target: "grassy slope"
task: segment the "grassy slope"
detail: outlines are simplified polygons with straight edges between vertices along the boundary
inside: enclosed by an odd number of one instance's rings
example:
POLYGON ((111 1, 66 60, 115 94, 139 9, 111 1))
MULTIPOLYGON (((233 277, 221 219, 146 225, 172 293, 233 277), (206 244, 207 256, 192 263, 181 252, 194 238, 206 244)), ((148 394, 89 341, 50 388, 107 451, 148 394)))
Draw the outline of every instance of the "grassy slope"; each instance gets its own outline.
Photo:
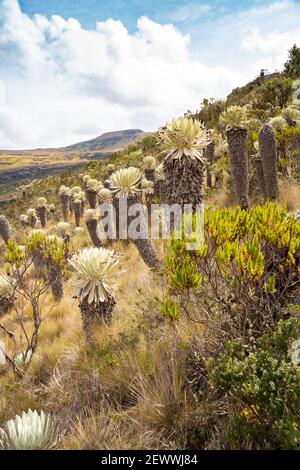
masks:
MULTIPOLYGON (((98 448, 122 449, 149 448, 175 449, 195 446, 200 448, 203 438, 213 449, 221 446, 222 436, 213 432, 214 403, 207 403, 207 411, 202 400, 200 405, 192 389, 195 372, 199 367, 196 351, 201 351, 202 326, 183 317, 180 322, 173 324, 161 319, 160 308, 167 289, 164 277, 150 272, 140 258, 134 245, 117 242, 112 246, 121 256, 121 273, 118 283, 118 299, 111 327, 102 327, 95 331, 91 345, 86 345, 82 331, 80 314, 76 300, 72 298, 72 279, 68 273, 66 279, 64 300, 55 306, 52 297, 48 294, 44 309, 45 318, 43 322, 38 350, 27 374, 21 381, 16 381, 11 372, 0 378, 0 423, 28 408, 45 410, 59 415, 71 428, 58 447, 79 449, 98 448)), ((282 200, 292 209, 300 206, 300 188, 282 186, 282 200)), ((75 251, 91 244, 85 228, 84 233, 73 237, 70 250, 75 251)), ((230 205, 231 201, 227 193, 220 191, 214 193, 209 202, 214 205, 230 205)), ((156 247, 162 260, 167 255, 166 244, 157 241, 156 247)), ((12 317, 2 322, 6 328, 16 332, 16 325, 12 317)), ((23 242, 25 234, 22 230, 16 229, 14 236, 19 243, 23 242)), ((76 184, 77 175, 70 175, 66 182, 76 184)), ((28 306, 24 312, 25 316, 31 316, 28 306)), ((53 225, 51 221, 47 230, 52 233, 53 225)), ((199 312, 194 311, 194 319, 199 318, 199 312)), ((57 196, 53 194, 49 199, 55 201, 57 196)), ((0 254, 5 248, 1 243, 0 254)), ((19 224, 15 218, 15 228, 19 224)))
MULTIPOLYGON (((100 328, 93 333, 93 345, 86 347, 82 331, 80 316, 76 301, 72 297, 71 278, 66 283, 66 295, 61 303, 53 308, 53 301, 50 294, 44 307, 46 313, 41 332, 40 345, 26 378, 14 386, 14 377, 9 374, 0 379, 1 401, 0 422, 28 407, 51 411, 66 419, 79 411, 85 415, 75 420, 71 431, 59 446, 65 448, 102 448, 106 446, 111 448, 162 447, 173 448, 184 445, 184 426, 191 410, 184 389, 182 363, 177 359, 186 355, 180 350, 192 333, 195 339, 200 328, 185 321, 176 327, 163 322, 159 314, 160 303, 164 297, 165 286, 161 279, 157 279, 142 262, 134 246, 117 243, 113 246, 121 256, 121 269, 124 273, 119 277, 118 298, 112 326, 100 328), (178 425, 177 436, 173 434, 178 425), (161 429, 158 433, 157 426, 161 429)), ((86 233, 73 239, 71 248, 75 251, 91 244, 86 233)), ((15 331, 14 319, 8 319, 4 324, 6 328, 15 331)), ((23 235, 20 230, 16 236, 21 242, 23 235)), ((162 257, 163 246, 157 246, 162 257)))
MULTIPOLYGON (((71 152, 49 151, 30 151, 22 152, 19 154, 12 154, 0 151, 0 169, 4 171, 12 169, 19 169, 25 167, 45 165, 69 165, 78 163, 85 160, 87 162, 93 158, 98 158, 102 156, 102 152, 97 151, 95 152, 71 152)), ((105 157, 105 153, 104 151, 103 157, 105 157)))
MULTIPOLYGON (((200 448, 204 441, 209 448, 222 448, 222 434, 216 433, 215 422, 218 406, 211 401, 199 400, 193 392, 193 381, 199 380, 201 340, 205 332, 200 324, 192 322, 183 316, 180 321, 174 324, 163 320, 160 315, 160 306, 166 294, 167 285, 163 276, 151 273, 141 260, 134 246, 130 244, 117 243, 112 246, 121 254, 121 268, 123 272, 118 281, 118 299, 111 327, 102 327, 95 331, 91 345, 85 344, 77 302, 72 297, 72 278, 67 276, 65 289, 66 295, 61 303, 53 307, 53 301, 49 293, 45 306, 45 319, 42 326, 39 348, 27 375, 18 383, 10 372, 0 379, 0 423, 30 407, 56 413, 71 425, 69 431, 59 444, 57 448, 92 449, 98 448, 119 449, 151 448, 156 449, 200 448)), ((15 226, 15 237, 21 244, 25 234, 19 229, 18 215, 34 203, 38 195, 46 195, 48 202, 57 202, 56 191, 60 184, 74 185, 78 183, 77 173, 46 180, 34 187, 27 202, 20 201, 6 208, 6 213, 15 226)), ((287 204, 289 210, 300 209, 300 186, 281 182, 281 202, 287 204)), ((233 202, 228 192, 222 190, 213 192, 207 203, 216 206, 230 206, 233 202)), ((72 240, 72 250, 76 251, 85 246, 91 246, 88 235, 85 229, 84 234, 76 235, 72 240)), ((156 246, 162 261, 167 253, 166 245, 157 241, 156 246)), ((88 172, 93 176, 103 179, 104 175, 101 170, 96 173, 88 172)), ((7 328, 16 328, 13 320, 6 320, 7 328)), ((237 92, 240 99, 248 94, 243 90, 237 92)), ((0 241, 0 256, 5 251, 0 241)), ((194 311, 194 319, 198 319, 199 312, 194 311)), ((30 316, 28 309, 25 314, 30 316)))
POLYGON ((81 161, 89 161, 92 159, 103 159, 107 153, 114 151, 118 151, 123 149, 130 144, 142 139, 142 138, 150 134, 141 131, 137 134, 130 135, 129 131, 118 131, 104 134, 98 138, 66 147, 57 149, 42 149, 19 151, 10 151, 0 150, 0 170, 18 169, 24 167, 43 165, 66 165, 75 164, 81 161))

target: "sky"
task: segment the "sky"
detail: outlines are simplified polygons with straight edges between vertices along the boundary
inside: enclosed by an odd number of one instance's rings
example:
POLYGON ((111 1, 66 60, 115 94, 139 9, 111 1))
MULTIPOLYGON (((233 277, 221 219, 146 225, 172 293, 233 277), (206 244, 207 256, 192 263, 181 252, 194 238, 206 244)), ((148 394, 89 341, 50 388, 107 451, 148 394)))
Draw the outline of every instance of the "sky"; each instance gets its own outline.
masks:
POLYGON ((152 131, 185 111, 199 109, 203 98, 224 98, 233 88, 243 85, 257 76, 262 68, 272 71, 282 69, 289 50, 295 42, 300 45, 300 0, 228 0, 194 1, 163 0, 126 0, 0 0, 0 148, 15 149, 62 146, 96 137, 104 132, 132 128, 152 131))

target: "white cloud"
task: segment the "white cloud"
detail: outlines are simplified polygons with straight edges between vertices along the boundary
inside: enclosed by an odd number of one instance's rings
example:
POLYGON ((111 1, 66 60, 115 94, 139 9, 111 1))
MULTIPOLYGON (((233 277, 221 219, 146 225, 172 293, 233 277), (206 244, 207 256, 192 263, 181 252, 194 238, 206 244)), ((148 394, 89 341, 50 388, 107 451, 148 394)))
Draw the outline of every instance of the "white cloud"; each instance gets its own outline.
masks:
POLYGON ((299 36, 300 6, 289 0, 278 1, 268 7, 258 6, 240 14, 230 16, 213 24, 200 25, 202 44, 195 38, 178 30, 171 24, 163 25, 142 16, 137 23, 137 31, 131 35, 121 22, 111 19, 97 24, 95 31, 85 30, 76 19, 65 20, 57 15, 49 19, 39 15, 31 19, 21 11, 17 0, 0 0, 0 81, 5 84, 6 103, 0 102, 0 148, 23 148, 59 146, 94 137, 105 131, 133 128, 153 130, 169 119, 190 109, 196 109, 204 97, 223 97, 234 87, 242 85, 263 67, 271 68, 281 67, 286 57, 286 51, 299 36), (275 29, 271 26, 273 22, 281 26, 275 29))
POLYGON ((241 44, 243 50, 255 55, 256 59, 252 64, 256 69, 260 66, 270 70, 281 69, 283 64, 287 58, 287 50, 291 48, 293 44, 300 44, 300 4, 289 0, 282 0, 268 6, 255 9, 251 9, 248 13, 244 13, 241 17, 244 22, 245 27, 241 36, 241 44))
POLYGON ((5 82, 4 82, 0 80, 0 105, 4 106, 6 101, 6 89, 5 82))
POLYGON ((267 68, 272 71, 275 69, 280 70, 287 57, 287 50, 290 49, 293 44, 300 44, 300 29, 295 31, 279 33, 275 32, 264 33, 257 28, 251 28, 245 36, 242 43, 245 50, 256 53, 263 56, 261 59, 256 61, 255 64, 256 69, 260 66, 264 68, 267 68))
POLYGON ((135 127, 151 130, 155 129, 167 119, 184 112, 188 108, 195 109, 206 96, 222 96, 241 81, 243 77, 223 67, 207 67, 190 55, 190 37, 181 33, 171 25, 162 25, 143 17, 138 20, 136 34, 130 34, 121 22, 110 19, 98 24, 95 31, 84 30, 76 19, 67 20, 55 15, 49 20, 37 14, 32 20, 20 11, 17 0, 3 0, 0 9, 0 77, 6 84, 6 105, 0 107, 0 148, 54 146, 69 144, 82 139, 91 138, 105 131, 135 127))
POLYGON ((299 43, 300 23, 300 2, 291 0, 282 0, 267 4, 258 1, 248 10, 221 15, 200 25, 193 25, 188 29, 193 39, 192 44, 193 53, 196 55, 201 50, 201 60, 208 65, 217 63, 232 69, 242 70, 248 78, 255 78, 260 68, 267 68, 271 71, 282 68, 287 56, 287 50, 291 48, 294 43, 299 43))
POLYGON ((281 69, 283 64, 287 57, 287 51, 292 45, 296 43, 300 44, 300 28, 299 24, 300 18, 300 4, 289 0, 282 0, 262 8, 252 9, 248 12, 240 15, 245 24, 245 27, 241 37, 242 48, 246 51, 256 54, 257 59, 254 64, 257 68, 258 64, 271 69, 281 69))
POLYGON ((246 50, 260 52, 266 55, 271 55, 275 65, 282 65, 282 60, 286 57, 287 49, 294 44, 300 42, 300 28, 299 24, 300 16, 300 5, 288 0, 283 0, 267 6, 251 10, 246 14, 242 14, 241 17, 247 24, 242 35, 242 47, 246 50), (274 19, 273 27, 270 31, 270 19, 274 19), (259 23, 264 21, 264 25, 259 23), (252 20, 254 15, 255 21, 252 20), (279 25, 275 24, 279 21, 279 25))
POLYGON ((190 20, 195 21, 205 16, 211 11, 211 7, 210 6, 206 4, 201 4, 192 3, 182 6, 178 7, 172 15, 170 15, 170 19, 175 22, 183 22, 188 21, 190 20))

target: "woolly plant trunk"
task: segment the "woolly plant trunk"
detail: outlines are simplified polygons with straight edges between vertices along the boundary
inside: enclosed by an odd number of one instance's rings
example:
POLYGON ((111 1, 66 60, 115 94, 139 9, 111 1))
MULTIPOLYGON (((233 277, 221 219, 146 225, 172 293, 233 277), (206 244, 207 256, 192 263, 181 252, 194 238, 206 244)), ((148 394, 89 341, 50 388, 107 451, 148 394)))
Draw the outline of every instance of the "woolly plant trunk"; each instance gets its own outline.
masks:
POLYGON ((86 220, 86 225, 91 239, 94 246, 98 248, 102 246, 101 241, 98 236, 97 231, 98 220, 93 218, 86 220))
POLYGON ((194 212, 196 210, 197 204, 202 204, 204 197, 204 193, 203 189, 204 181, 204 168, 202 163, 198 159, 192 160, 189 158, 184 156, 180 159, 174 159, 170 158, 164 161, 164 167, 165 182, 164 187, 164 199, 166 203, 170 205, 175 204, 180 204, 183 212, 184 205, 191 204, 194 212))
POLYGON ((154 195, 160 199, 160 202, 163 202, 164 200, 164 187, 165 181, 163 180, 155 180, 154 185, 154 195))
POLYGON ((4 215, 1 215, 0 218, 0 234, 4 242, 7 244, 11 236, 10 227, 9 223, 7 219, 4 215))
POLYGON ((271 125, 265 124, 262 129, 259 135, 259 143, 260 153, 262 160, 263 170, 265 182, 266 190, 266 195, 267 199, 271 200, 277 200, 279 193, 278 179, 277 160, 277 150, 276 139, 274 131, 271 125))
POLYGON ((205 150, 205 154, 208 166, 207 167, 207 184, 208 188, 212 188, 212 173, 211 168, 214 162, 214 157, 215 145, 213 142, 209 144, 205 150))
POLYGON ((249 209, 249 203, 248 199, 249 185, 248 157, 247 146, 247 130, 243 129, 232 129, 227 132, 227 138, 230 151, 231 170, 235 193, 238 203, 242 209, 249 209))
POLYGON ((81 216, 85 215, 84 214, 85 208, 85 203, 82 199, 81 204, 81 216))
POLYGON ((72 216, 74 209, 74 201, 72 196, 70 196, 69 199, 69 211, 72 216))
POLYGON ((267 199, 267 193, 265 180, 262 161, 260 155, 256 155, 254 159, 254 164, 256 180, 260 191, 263 196, 265 202, 267 199))
POLYGON ((74 211, 75 223, 76 227, 80 227, 81 225, 81 217, 82 211, 81 213, 82 205, 81 201, 74 201, 73 206, 74 211))
POLYGON ((35 277, 38 279, 44 279, 46 278, 45 267, 45 262, 43 254, 44 253, 40 250, 39 250, 33 254, 33 263, 35 271, 35 277))
POLYGON ((288 164, 287 166, 288 159, 286 142, 282 135, 282 131, 279 131, 280 135, 280 137, 277 142, 277 152, 278 162, 277 160, 278 166, 278 170, 284 178, 288 178, 289 174, 288 173, 288 164))
POLYGON ((56 301, 62 300, 64 292, 63 283, 63 278, 61 268, 60 266, 47 265, 47 271, 48 277, 50 284, 53 297, 56 301))
POLYGON ((93 331, 93 327, 102 323, 110 324, 112 319, 112 314, 116 303, 114 297, 109 297, 108 301, 96 303, 94 302, 89 305, 88 301, 86 296, 84 299, 80 301, 79 306, 81 314, 83 324, 83 328, 85 333, 88 338, 93 331))
POLYGON ((31 218, 31 222, 30 224, 32 229, 36 228, 37 222, 37 218, 36 216, 32 216, 31 218))
POLYGON ((37 216, 34 214, 28 214, 28 223, 30 227, 34 229, 35 227, 36 229, 37 220, 37 216))
POLYGON ((97 200, 97 192, 94 190, 90 190, 89 188, 86 192, 88 202, 91 209, 95 209, 96 208, 97 200))
POLYGON ((120 214, 119 207, 120 199, 115 196, 113 196, 113 205, 115 212, 115 224, 116 238, 118 241, 119 237, 119 232, 120 214))
POLYGON ((46 207, 42 206, 43 207, 39 207, 36 209, 38 217, 40 221, 41 225, 42 228, 46 228, 47 223, 46 212, 46 207))
POLYGON ((56 210, 54 209, 50 209, 50 211, 53 221, 55 218, 56 210))
POLYGON ((145 173, 145 178, 149 181, 155 182, 155 169, 146 169, 144 173, 145 173))
POLYGON ((138 230, 139 234, 139 238, 135 239, 131 238, 132 242, 134 243, 138 250, 145 264, 151 268, 158 268, 160 264, 158 259, 154 248, 148 234, 147 225, 144 209, 144 207, 140 200, 139 196, 132 196, 127 198, 128 212, 132 205, 137 204, 138 214, 131 216, 127 215, 127 227, 129 228, 130 223, 138 217, 139 223, 138 230))
POLYGON ((68 222, 69 214, 69 195, 65 194, 63 194, 60 196, 61 202, 61 207, 63 218, 65 222, 68 222))
POLYGON ((27 193, 26 189, 22 189, 22 196, 24 201, 28 200, 27 199, 27 193))

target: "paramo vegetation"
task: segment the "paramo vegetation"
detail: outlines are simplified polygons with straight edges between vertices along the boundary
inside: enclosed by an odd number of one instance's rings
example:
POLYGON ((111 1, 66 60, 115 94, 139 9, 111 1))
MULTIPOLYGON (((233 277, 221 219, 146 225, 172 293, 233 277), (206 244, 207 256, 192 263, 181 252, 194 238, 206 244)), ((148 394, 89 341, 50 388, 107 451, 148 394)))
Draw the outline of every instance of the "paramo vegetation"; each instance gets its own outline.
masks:
MULTIPOLYGON (((0 217, 0 449, 300 449, 300 101, 300 53, 296 45, 291 50, 283 72, 269 75, 262 71, 258 78, 244 87, 234 90, 226 100, 204 100, 199 111, 176 118, 139 142, 113 154, 107 161, 92 161, 84 170, 34 181, 20 188, 17 202, 3 207, 0 217), (193 229, 180 238, 175 226, 170 239, 152 239, 147 230, 152 221, 145 209, 154 205, 189 205, 190 213, 181 217, 180 226, 193 229), (139 207, 139 237, 123 237, 118 223, 124 215, 121 209, 123 201, 127 202, 126 223, 135 222, 130 209, 139 207), (200 235, 198 206, 205 204, 200 235), (114 209, 117 217, 112 222, 110 208, 114 209)), ((164 221, 164 213, 161 209, 160 220, 164 221)))

